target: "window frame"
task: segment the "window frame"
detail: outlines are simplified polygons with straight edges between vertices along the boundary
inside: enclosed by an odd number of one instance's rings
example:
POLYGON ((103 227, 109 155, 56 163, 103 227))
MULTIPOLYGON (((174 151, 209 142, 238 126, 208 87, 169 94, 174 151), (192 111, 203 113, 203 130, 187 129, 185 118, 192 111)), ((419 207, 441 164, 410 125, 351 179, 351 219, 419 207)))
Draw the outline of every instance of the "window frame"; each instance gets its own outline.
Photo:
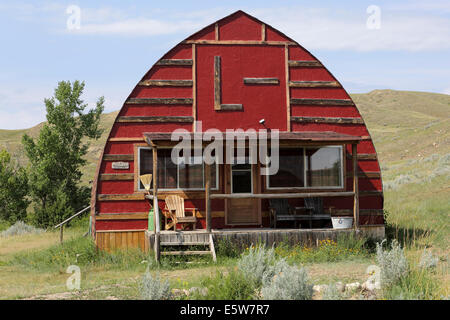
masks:
MULTIPOLYGON (((136 152, 137 166, 135 171, 136 173, 136 183, 135 190, 138 192, 145 192, 146 190, 140 188, 139 176, 140 176, 140 149, 152 150, 152 148, 147 145, 136 145, 136 152)), ((175 165, 177 166, 177 188, 162 188, 158 187, 157 189, 163 191, 188 191, 186 192, 195 191, 204 191, 206 187, 198 188, 179 188, 179 165, 175 165)), ((219 190, 219 167, 217 162, 215 163, 216 167, 216 187, 210 189, 215 191, 219 190)), ((205 183, 205 166, 203 160, 202 163, 203 183, 205 183)), ((165 146, 163 147, 158 147, 158 149, 174 149, 170 146, 165 146)))
POLYGON ((268 190, 341 190, 345 189, 345 179, 344 181, 345 173, 345 167, 346 163, 344 161, 345 152, 344 145, 318 145, 314 146, 313 145, 309 146, 280 146, 279 149, 304 149, 303 154, 303 163, 304 167, 303 169, 304 187, 269 187, 270 179, 270 175, 265 177, 265 189, 268 190), (340 149, 340 168, 341 166, 340 174, 340 178, 341 184, 338 186, 308 186, 307 176, 306 153, 306 149, 324 148, 326 147, 331 147, 340 149))

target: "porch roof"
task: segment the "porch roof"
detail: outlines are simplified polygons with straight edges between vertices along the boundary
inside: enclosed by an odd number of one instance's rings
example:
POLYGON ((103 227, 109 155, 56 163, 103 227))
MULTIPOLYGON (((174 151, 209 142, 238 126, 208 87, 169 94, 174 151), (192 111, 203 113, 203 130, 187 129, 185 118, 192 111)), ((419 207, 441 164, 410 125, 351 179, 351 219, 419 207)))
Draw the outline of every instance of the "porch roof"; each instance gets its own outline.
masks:
MULTIPOLYGON (((347 134, 339 133, 332 131, 313 131, 291 132, 279 131, 279 140, 291 141, 308 142, 328 142, 351 143, 357 143, 363 139, 359 136, 355 136, 347 134)), ((171 141, 172 133, 168 132, 144 132, 143 135, 146 141, 150 144, 157 144, 158 141, 171 141)), ((194 133, 190 132, 190 138, 193 139, 194 137, 194 133)), ((268 139, 271 139, 271 134, 272 133, 268 132, 268 139)), ((224 138, 226 133, 222 133, 222 139, 224 138)))

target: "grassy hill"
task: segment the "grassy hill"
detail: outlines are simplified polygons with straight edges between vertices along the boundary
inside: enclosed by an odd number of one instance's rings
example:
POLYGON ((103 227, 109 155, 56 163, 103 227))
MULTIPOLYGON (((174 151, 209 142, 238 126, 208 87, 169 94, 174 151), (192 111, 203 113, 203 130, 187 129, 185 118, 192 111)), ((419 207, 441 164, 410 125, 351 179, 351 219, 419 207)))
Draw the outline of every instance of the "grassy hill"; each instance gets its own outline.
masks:
MULTIPOLYGON (((387 221, 404 229, 410 228, 422 232, 431 232, 436 236, 437 242, 445 246, 448 241, 449 230, 450 192, 450 95, 420 92, 385 90, 375 90, 368 93, 351 95, 365 120, 374 141, 381 164, 385 194, 385 207, 391 213, 387 221)), ((92 142, 87 156, 88 164, 84 169, 83 184, 93 179, 98 158, 117 112, 103 114, 100 126, 105 129, 101 139, 92 142)), ((42 124, 25 130, 0 130, 0 148, 7 148, 23 165, 26 161, 21 148, 21 138, 24 132, 36 137, 42 124)))

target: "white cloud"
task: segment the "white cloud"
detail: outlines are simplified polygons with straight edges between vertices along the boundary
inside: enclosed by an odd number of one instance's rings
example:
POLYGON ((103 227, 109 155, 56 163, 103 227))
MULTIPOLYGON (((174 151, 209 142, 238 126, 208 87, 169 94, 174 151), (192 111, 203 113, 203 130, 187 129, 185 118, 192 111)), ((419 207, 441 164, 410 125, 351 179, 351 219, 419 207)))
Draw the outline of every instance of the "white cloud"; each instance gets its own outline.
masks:
POLYGON ((82 24, 80 30, 71 30, 70 33, 85 34, 108 35, 146 36, 150 36, 173 34, 191 30, 194 31, 202 27, 202 25, 196 22, 190 21, 181 21, 174 23, 155 19, 137 18, 129 19, 109 23, 99 24, 82 24))
POLYGON ((81 28, 76 30, 71 30, 66 32, 78 34, 103 35, 136 36, 153 36, 175 34, 187 34, 196 32, 211 23, 232 12, 231 10, 227 13, 222 13, 227 10, 218 8, 206 11, 174 12, 170 12, 163 10, 154 10, 143 16, 135 13, 130 10, 120 10, 108 8, 90 9, 92 8, 81 8, 81 28))
MULTIPOLYGON (((388 51, 403 50, 410 51, 443 50, 450 49, 450 20, 446 14, 450 11, 449 2, 443 0, 427 2, 409 2, 381 5, 381 29, 370 30, 366 26, 366 21, 370 15, 361 7, 352 8, 348 6, 344 9, 331 9, 316 7, 298 6, 252 9, 249 13, 270 24, 291 37, 307 48, 312 49, 366 51, 384 50, 388 51)), ((54 21, 54 29, 69 34, 94 35, 98 36, 109 35, 141 37, 178 34, 185 36, 196 31, 233 11, 233 9, 221 7, 200 10, 180 11, 152 8, 153 9, 140 8, 136 6, 116 7, 111 6, 92 8, 81 6, 81 30, 67 30, 61 21, 69 17, 65 11, 66 7, 60 4, 48 3, 42 6, 18 3, 13 5, 0 5, 21 17, 45 18, 45 22, 54 21)))
POLYGON ((436 15, 417 15, 405 12, 391 12, 381 7, 381 29, 370 30, 366 26, 366 20, 369 15, 364 11, 351 11, 339 12, 326 9, 291 8, 263 9, 254 11, 260 18, 291 37, 307 48, 312 49, 365 51, 390 50, 400 50, 413 51, 450 49, 450 20, 436 15))

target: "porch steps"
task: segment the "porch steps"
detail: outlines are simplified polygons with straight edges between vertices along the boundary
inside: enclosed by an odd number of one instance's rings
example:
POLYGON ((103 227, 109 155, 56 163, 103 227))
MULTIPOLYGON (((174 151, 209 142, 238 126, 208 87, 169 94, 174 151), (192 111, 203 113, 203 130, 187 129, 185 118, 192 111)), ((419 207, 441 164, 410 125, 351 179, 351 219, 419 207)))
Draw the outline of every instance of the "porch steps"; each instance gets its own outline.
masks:
POLYGON ((204 246, 209 247, 209 250, 190 250, 168 251, 160 251, 160 255, 179 255, 183 256, 188 255, 211 255, 214 262, 216 262, 216 255, 213 236, 211 233, 207 234, 193 234, 185 233, 183 234, 176 234, 175 238, 171 235, 162 235, 163 239, 159 242, 160 247, 187 246, 204 246))
POLYGON ((209 251, 161 251, 160 255, 200 255, 211 254, 211 251, 207 250, 209 251))

